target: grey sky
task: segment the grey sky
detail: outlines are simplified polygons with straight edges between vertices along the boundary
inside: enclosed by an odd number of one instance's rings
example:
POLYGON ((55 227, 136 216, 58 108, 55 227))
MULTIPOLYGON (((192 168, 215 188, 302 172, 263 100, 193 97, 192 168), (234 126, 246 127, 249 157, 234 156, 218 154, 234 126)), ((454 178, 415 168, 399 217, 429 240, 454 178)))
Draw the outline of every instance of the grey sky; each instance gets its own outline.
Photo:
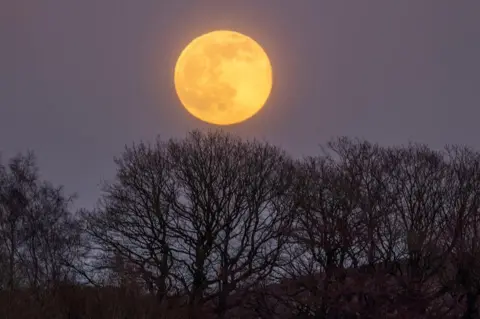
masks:
POLYGON ((403 144, 410 140, 427 143, 436 149, 447 143, 468 144, 480 150, 480 0, 365 0, 359 1, 325 0, 244 0, 240 1, 158 0, 0 0, 0 151, 4 158, 30 149, 36 152, 43 176, 80 195, 76 206, 92 206, 99 196, 98 183, 114 175, 113 156, 120 154, 124 145, 141 140, 152 140, 159 134, 164 138, 184 136, 189 130, 213 127, 195 119, 180 107, 173 89, 173 66, 180 51, 194 37, 215 29, 231 29, 250 35, 263 46, 271 58, 274 70, 274 87, 269 102, 259 114, 245 123, 223 129, 245 137, 257 137, 282 146, 294 155, 311 154, 318 150, 317 145, 339 135, 359 137, 384 144, 403 144))

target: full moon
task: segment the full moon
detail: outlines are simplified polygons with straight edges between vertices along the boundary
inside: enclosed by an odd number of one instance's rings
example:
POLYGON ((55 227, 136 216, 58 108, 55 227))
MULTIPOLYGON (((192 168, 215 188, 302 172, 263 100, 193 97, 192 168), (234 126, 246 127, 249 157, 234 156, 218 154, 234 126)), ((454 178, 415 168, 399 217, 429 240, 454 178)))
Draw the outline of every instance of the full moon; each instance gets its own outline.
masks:
POLYGON ((175 66, 174 77, 175 88, 179 99, 188 112, 199 119, 212 124, 221 125, 229 125, 242 122, 252 117, 264 106, 270 94, 272 87, 272 69, 270 61, 265 51, 255 40, 238 32, 221 30, 212 32, 199 36, 189 43, 181 53, 175 66))

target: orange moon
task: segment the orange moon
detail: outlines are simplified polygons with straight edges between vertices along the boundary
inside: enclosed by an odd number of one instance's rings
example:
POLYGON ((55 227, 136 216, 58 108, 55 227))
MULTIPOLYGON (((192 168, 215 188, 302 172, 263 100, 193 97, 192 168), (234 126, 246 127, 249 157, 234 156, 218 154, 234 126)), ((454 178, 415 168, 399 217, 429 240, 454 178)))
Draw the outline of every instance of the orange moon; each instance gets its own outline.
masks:
POLYGON ((180 101, 188 112, 200 120, 217 125, 229 125, 242 122, 254 116, 265 104, 271 92, 272 86, 272 67, 269 59, 263 48, 253 39, 240 33, 233 31, 220 30, 201 35, 189 43, 181 53, 175 66, 174 79, 175 88, 180 101))

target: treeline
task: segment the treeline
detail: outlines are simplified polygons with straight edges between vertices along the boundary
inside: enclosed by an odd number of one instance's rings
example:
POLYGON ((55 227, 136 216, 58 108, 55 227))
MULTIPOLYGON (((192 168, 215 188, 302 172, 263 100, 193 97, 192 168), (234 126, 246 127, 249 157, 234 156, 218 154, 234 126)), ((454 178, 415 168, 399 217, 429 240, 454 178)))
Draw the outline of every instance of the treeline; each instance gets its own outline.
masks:
POLYGON ((105 183, 100 201, 94 210, 72 211, 72 196, 66 195, 62 188, 41 180, 33 154, 19 155, 0 165, 0 318, 146 318, 479 318, 478 301, 480 294, 480 153, 469 148, 453 146, 437 151, 415 144, 399 147, 384 147, 364 141, 340 138, 324 145, 317 156, 295 159, 279 148, 260 141, 246 141, 220 131, 205 133, 194 131, 184 139, 158 140, 154 143, 140 143, 127 147, 115 161, 118 172, 112 181, 105 183))

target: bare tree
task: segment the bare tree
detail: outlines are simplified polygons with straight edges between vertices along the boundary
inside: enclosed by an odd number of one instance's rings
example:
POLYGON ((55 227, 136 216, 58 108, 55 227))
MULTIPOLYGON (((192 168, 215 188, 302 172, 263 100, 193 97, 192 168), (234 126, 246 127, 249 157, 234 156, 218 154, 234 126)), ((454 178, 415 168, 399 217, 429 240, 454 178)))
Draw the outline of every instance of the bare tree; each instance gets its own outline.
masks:
MULTIPOLYGON (((385 150, 376 145, 342 138, 328 143, 322 155, 300 161, 297 166, 295 188, 293 192, 296 213, 288 247, 292 261, 286 268, 289 285, 294 287, 286 300, 294 312, 308 313, 312 316, 325 317, 353 315, 347 305, 354 295, 363 295, 362 299, 380 300, 381 295, 370 296, 359 284, 353 284, 349 277, 356 276, 357 283, 364 277, 357 269, 371 273, 382 259, 388 258, 392 253, 392 233, 388 231, 391 200, 387 196, 385 185, 390 179, 388 169, 384 162, 385 150)), ((370 307, 379 309, 378 304, 370 307)))
POLYGON ((454 300, 465 305, 463 311, 462 318, 480 318, 477 300, 480 295, 480 227, 480 154, 468 148, 455 146, 449 146, 446 150, 449 172, 450 188, 447 195, 450 211, 450 223, 442 229, 446 238, 455 237, 455 244, 449 258, 449 267, 445 269, 443 278, 446 287, 454 300))
POLYGON ((299 289, 293 292, 298 298, 296 307, 303 313, 307 312, 319 316, 331 315, 338 306, 338 299, 339 295, 334 293, 343 282, 345 278, 345 268, 351 266, 355 261, 351 256, 355 257, 354 252, 358 225, 354 215, 354 210, 347 206, 352 205, 342 193, 342 183, 336 167, 329 157, 307 159, 297 167, 296 187, 293 193, 296 213, 290 236, 291 241, 288 247, 292 259, 285 269, 290 281, 295 280, 299 289))
MULTIPOLYGON (((366 318, 404 315, 422 318, 434 318, 452 315, 456 305, 445 301, 446 294, 454 295, 452 267, 469 279, 463 282, 466 299, 476 300, 475 275, 475 264, 475 244, 478 181, 477 158, 473 154, 433 151, 422 145, 393 148, 385 148, 362 141, 342 138, 330 142, 322 155, 301 161, 297 167, 295 187, 293 192, 296 216, 287 248, 292 260, 286 269, 287 277, 277 290, 269 293, 285 304, 288 311, 314 317, 343 316, 356 314, 366 318), (470 243, 467 250, 464 243, 470 243)), ((477 311, 472 301, 471 311, 477 311)))
POLYGON ((175 165, 175 178, 178 186, 176 199, 173 208, 178 219, 174 229, 174 235, 181 247, 180 252, 186 258, 182 260, 190 282, 184 281, 185 288, 191 293, 191 302, 194 303, 202 299, 215 301, 217 314, 222 318, 228 309, 235 304, 229 301, 229 297, 234 291, 237 303, 241 302, 242 296, 256 283, 269 277, 281 260, 282 249, 285 243, 287 228, 291 220, 291 207, 285 196, 290 188, 292 173, 291 162, 285 154, 277 148, 263 143, 242 141, 229 135, 218 132, 204 134, 195 131, 183 142, 171 141, 169 145, 169 153, 175 165))
POLYGON ((246 291, 256 282, 269 276, 280 259, 291 208, 282 196, 288 189, 292 171, 288 157, 275 147, 257 142, 244 142, 227 134, 216 132, 207 133, 193 132, 184 140, 171 140, 165 143, 159 141, 153 146, 142 144, 126 149, 122 159, 117 161, 119 168, 116 181, 106 186, 102 206, 98 211, 87 213, 88 225, 87 229, 97 247, 109 261, 115 255, 120 256, 135 266, 135 270, 150 287, 154 286, 158 296, 165 296, 169 289, 182 290, 188 297, 188 307, 191 318, 198 315, 200 309, 209 306, 221 317, 233 306, 230 297, 235 292, 237 301, 241 302, 240 291, 246 291))
POLYGON ((447 191, 446 168, 442 153, 432 151, 422 145, 411 145, 403 148, 391 148, 386 151, 384 158, 384 162, 389 169, 388 173, 391 179, 383 185, 385 189, 384 196, 389 199, 391 210, 387 212, 388 220, 384 225, 388 227, 388 233, 391 240, 389 244, 390 249, 388 258, 384 259, 388 271, 395 279, 395 283, 398 287, 398 292, 396 296, 397 307, 404 307, 411 314, 426 315, 428 307, 437 296, 438 290, 432 288, 431 279, 436 276, 441 268, 443 259, 449 252, 453 246, 453 241, 444 241, 443 247, 437 242, 442 234, 441 230, 447 222, 447 216, 445 192, 447 191))
POLYGON ((62 281, 74 281, 74 275, 69 265, 74 263, 78 257, 76 249, 80 232, 76 218, 70 213, 69 208, 72 198, 64 195, 61 187, 55 187, 49 183, 40 179, 33 154, 19 155, 11 159, 7 166, 0 165, 0 250, 3 258, 2 263, 3 273, 2 288, 7 290, 10 296, 17 291, 26 289, 34 296, 41 307, 46 301, 46 296, 54 291, 62 281))
MULTIPOLYGON (((457 183, 450 176, 450 171, 444 152, 433 151, 423 145, 410 145, 406 147, 384 148, 361 141, 353 142, 345 138, 331 144, 348 178, 351 197, 357 201, 357 208, 364 243, 360 256, 377 276, 386 271, 392 278, 392 284, 397 287, 393 307, 406 311, 411 315, 438 317, 442 315, 433 304, 447 290, 438 283, 458 236, 463 231, 458 225, 458 217, 463 213, 451 205, 457 198, 451 196, 452 191, 457 190, 457 183), (447 237, 446 231, 450 226, 451 231, 447 237)), ((363 292, 371 295, 367 299, 373 300, 377 299, 369 292, 363 292)), ((373 304, 374 308, 378 308, 378 304, 373 304)))
POLYGON ((115 159, 117 174, 113 181, 106 183, 97 209, 74 216, 69 209, 72 198, 64 195, 63 190, 41 179, 32 154, 14 157, 7 165, 0 164, 0 315, 7 318, 55 317, 84 318, 275 318, 279 319, 296 318, 479 318, 480 268, 479 226, 480 218, 480 154, 468 148, 450 147, 438 152, 417 144, 400 147, 384 147, 364 141, 341 138, 329 142, 319 155, 294 161, 278 148, 259 141, 245 141, 220 131, 204 133, 194 131, 182 139, 158 140, 152 144, 142 143, 127 147, 121 157, 115 159), (81 278, 96 286, 81 285, 81 278))
POLYGON ((166 154, 164 144, 159 142, 152 146, 142 143, 126 149, 122 157, 115 160, 118 167, 117 175, 115 181, 104 186, 104 194, 98 211, 84 213, 87 223, 86 231, 91 236, 96 270, 107 268, 118 272, 119 261, 128 263, 131 267, 122 269, 124 275, 135 276, 143 281, 149 291, 155 294, 160 305, 170 290, 172 261, 171 240, 168 236, 167 227, 172 221, 170 198, 171 170, 166 154))

